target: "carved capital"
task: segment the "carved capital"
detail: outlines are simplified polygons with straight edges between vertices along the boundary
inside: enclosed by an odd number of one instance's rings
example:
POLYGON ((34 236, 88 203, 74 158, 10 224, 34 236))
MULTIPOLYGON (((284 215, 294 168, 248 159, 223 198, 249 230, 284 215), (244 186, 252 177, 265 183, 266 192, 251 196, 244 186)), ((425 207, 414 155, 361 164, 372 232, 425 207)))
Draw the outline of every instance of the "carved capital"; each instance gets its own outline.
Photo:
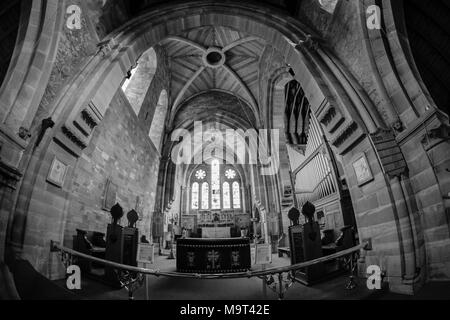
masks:
POLYGON ((395 132, 399 133, 403 132, 405 128, 402 122, 400 121, 402 120, 398 120, 392 124, 392 128, 395 132))
POLYGON ((319 48, 319 44, 317 40, 312 37, 311 35, 307 35, 305 39, 305 40, 300 41, 300 43, 296 45, 296 49, 300 50, 301 49, 305 48, 311 50, 311 51, 315 51, 319 48))
POLYGON ((435 128, 427 130, 427 132, 423 137, 421 141, 424 146, 428 148, 433 146, 440 142, 444 141, 445 142, 450 142, 450 126, 446 124, 442 123, 441 125, 435 128))
POLYGON ((26 141, 27 140, 31 137, 31 133, 30 133, 29 129, 22 127, 20 127, 19 130, 18 134, 20 138, 26 141))
POLYGON ((81 114, 81 115, 83 119, 90 128, 93 129, 98 125, 97 121, 94 118, 89 112, 87 109, 84 109, 81 114))
POLYGON ((113 50, 117 46, 114 40, 113 39, 110 39, 106 40, 97 44, 98 49, 97 54, 101 54, 103 57, 105 56, 113 50))

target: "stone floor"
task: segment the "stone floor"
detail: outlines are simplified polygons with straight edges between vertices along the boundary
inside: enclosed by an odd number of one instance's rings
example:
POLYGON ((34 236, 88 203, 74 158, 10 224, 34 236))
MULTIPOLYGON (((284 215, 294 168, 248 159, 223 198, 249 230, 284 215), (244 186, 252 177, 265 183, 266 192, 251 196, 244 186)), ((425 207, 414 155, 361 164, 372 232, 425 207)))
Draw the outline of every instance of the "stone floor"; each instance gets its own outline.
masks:
MULTIPOLYGON (((277 294, 268 289, 265 296, 263 292, 262 280, 257 278, 245 279, 219 279, 215 280, 179 279, 149 276, 148 281, 148 300, 278 300, 277 294)), ((348 276, 343 275, 309 287, 296 282, 285 295, 285 300, 360 300, 373 299, 380 300, 439 299, 450 299, 450 282, 436 283, 427 284, 418 295, 412 297, 395 294, 384 291, 377 292, 369 291, 366 287, 364 279, 357 279, 357 287, 353 290, 346 290, 345 286, 349 280, 348 276)), ((90 300, 128 300, 126 289, 117 290, 93 280, 82 278, 82 289, 76 293, 83 299, 90 300)), ((168 260, 166 256, 157 256, 151 268, 170 271, 175 271, 175 260, 168 260)), ((272 267, 288 265, 290 261, 286 258, 280 258, 274 254, 272 267)), ((135 300, 146 300, 146 295, 145 285, 134 294, 135 300)), ((65 285, 64 281, 60 281, 61 285, 65 285)))

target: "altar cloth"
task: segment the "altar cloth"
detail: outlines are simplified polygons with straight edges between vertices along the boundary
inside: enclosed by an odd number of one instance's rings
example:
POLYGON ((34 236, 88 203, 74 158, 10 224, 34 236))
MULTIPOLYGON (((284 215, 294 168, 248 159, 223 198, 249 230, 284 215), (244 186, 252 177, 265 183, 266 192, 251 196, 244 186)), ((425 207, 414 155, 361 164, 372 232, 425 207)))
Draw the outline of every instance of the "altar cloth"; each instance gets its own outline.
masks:
POLYGON ((231 238, 231 228, 229 227, 202 227, 201 230, 202 238, 210 239, 231 238))
POLYGON ((176 257, 177 271, 184 273, 202 273, 206 274, 217 273, 226 273, 245 272, 251 269, 250 239, 246 238, 207 239, 196 239, 189 238, 185 239, 178 239, 177 244, 176 257))

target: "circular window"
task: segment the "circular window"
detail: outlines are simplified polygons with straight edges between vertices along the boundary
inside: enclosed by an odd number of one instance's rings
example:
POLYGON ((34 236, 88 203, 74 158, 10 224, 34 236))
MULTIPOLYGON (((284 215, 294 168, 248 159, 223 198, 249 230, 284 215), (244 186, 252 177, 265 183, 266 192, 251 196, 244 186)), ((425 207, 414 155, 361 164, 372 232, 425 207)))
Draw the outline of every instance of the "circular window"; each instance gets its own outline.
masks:
POLYGON ((234 170, 230 169, 226 171, 225 174, 226 178, 229 179, 234 179, 236 176, 236 172, 234 170))
POLYGON ((195 173, 197 174, 195 175, 197 179, 202 180, 206 177, 206 172, 203 170, 199 170, 195 173))

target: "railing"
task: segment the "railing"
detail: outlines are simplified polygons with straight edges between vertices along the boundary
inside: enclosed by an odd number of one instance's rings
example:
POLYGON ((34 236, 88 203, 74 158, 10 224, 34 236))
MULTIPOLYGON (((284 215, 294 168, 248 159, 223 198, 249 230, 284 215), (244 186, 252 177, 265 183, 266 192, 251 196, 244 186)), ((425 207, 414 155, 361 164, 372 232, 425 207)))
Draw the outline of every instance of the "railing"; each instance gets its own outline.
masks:
POLYGON ((325 262, 348 257, 348 259, 344 259, 345 265, 349 267, 350 274, 348 283, 346 285, 346 289, 353 289, 356 285, 354 280, 357 260, 361 250, 371 250, 370 240, 352 248, 330 255, 298 264, 282 267, 270 268, 263 270, 234 273, 216 274, 182 273, 143 268, 126 265, 94 257, 63 246, 57 243, 52 241, 51 246, 51 252, 59 252, 62 261, 66 268, 73 264, 74 257, 82 258, 90 261, 95 262, 114 268, 121 284, 128 292, 130 300, 132 300, 134 292, 143 285, 145 275, 160 277, 200 279, 226 279, 249 278, 257 277, 263 279, 266 285, 279 295, 279 299, 283 299, 286 291, 292 286, 295 281, 295 272, 301 269, 325 262))

